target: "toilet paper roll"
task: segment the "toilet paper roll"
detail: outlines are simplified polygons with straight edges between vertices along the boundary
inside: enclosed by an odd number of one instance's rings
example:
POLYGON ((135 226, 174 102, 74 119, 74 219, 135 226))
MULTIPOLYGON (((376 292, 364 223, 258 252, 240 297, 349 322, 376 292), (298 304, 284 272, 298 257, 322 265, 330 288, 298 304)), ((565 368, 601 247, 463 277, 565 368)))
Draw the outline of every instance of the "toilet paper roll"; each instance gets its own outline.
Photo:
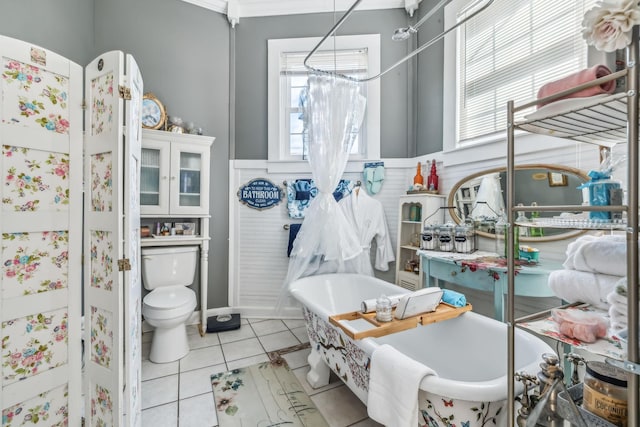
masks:
MULTIPOLYGON (((361 304, 361 309, 363 313, 375 312, 376 310, 377 299, 370 299, 366 300, 363 300, 361 304)), ((391 302, 392 307, 396 307, 400 299, 404 294, 399 294, 387 297, 391 302)))

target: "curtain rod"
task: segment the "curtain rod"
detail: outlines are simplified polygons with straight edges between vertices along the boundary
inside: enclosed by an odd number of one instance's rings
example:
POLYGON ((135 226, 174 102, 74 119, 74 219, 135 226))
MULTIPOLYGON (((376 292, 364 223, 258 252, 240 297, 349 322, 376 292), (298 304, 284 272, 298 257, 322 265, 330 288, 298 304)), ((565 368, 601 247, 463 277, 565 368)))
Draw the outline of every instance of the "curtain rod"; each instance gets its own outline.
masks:
MULTIPOLYGON (((447 34, 478 14, 482 12, 493 3, 494 0, 488 0, 486 4, 475 11, 468 16, 451 27, 446 29, 436 36, 411 52, 406 56, 376 75, 360 79, 342 74, 334 71, 324 70, 310 66, 307 63, 310 58, 329 37, 332 36, 343 23, 351 14, 362 0, 356 0, 353 4, 341 18, 306 56, 303 63, 307 70, 320 74, 333 76, 356 82, 367 82, 380 77, 421 52, 443 38, 447 34)), ((448 3, 450 1, 442 1, 427 13, 416 26, 421 25, 423 21, 448 3)), ((410 26, 407 30, 413 28, 416 33, 415 27, 410 26)))

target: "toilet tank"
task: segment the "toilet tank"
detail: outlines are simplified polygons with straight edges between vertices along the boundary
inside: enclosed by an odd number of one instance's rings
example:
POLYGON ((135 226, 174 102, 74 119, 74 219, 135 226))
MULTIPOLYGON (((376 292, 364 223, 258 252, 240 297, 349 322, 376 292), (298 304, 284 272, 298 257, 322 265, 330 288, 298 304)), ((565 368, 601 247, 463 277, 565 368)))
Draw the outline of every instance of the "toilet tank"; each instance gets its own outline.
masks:
POLYGON ((143 286, 148 290, 152 290, 160 287, 180 285, 188 286, 193 283, 195 274, 198 246, 180 246, 176 247, 161 247, 141 248, 143 286))

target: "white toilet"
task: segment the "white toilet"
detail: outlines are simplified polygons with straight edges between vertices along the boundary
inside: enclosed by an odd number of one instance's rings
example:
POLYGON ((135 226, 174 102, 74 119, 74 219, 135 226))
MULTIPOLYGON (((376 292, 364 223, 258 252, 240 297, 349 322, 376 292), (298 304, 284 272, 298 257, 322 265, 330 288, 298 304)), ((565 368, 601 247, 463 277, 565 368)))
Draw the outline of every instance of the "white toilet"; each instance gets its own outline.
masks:
POLYGON ((196 306, 196 296, 194 291, 188 287, 194 281, 198 248, 197 246, 179 246, 177 247, 157 247, 141 249, 142 261, 142 275, 144 288, 152 291, 143 298, 142 313, 146 321, 155 328, 150 353, 150 360, 155 363, 165 363, 177 360, 185 356, 189 351, 185 324, 193 312, 196 306))

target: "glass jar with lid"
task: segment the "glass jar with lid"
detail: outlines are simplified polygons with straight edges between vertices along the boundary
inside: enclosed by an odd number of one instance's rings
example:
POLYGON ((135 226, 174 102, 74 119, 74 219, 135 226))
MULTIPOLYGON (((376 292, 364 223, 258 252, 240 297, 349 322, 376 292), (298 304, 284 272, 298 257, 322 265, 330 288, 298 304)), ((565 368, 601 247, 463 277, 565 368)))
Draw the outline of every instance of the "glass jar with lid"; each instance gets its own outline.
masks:
POLYGON ((619 427, 627 427, 627 385, 628 375, 624 370, 600 361, 589 361, 586 365, 583 388, 583 408, 590 412, 619 427))
POLYGON ((474 231, 472 226, 466 224, 462 224, 455 227, 454 232, 454 245, 456 252, 463 253, 470 253, 475 250, 474 239, 474 231))
POLYGON ((376 301, 376 320, 380 322, 389 322, 393 320, 392 313, 392 304, 390 299, 386 295, 382 294, 376 301))
POLYGON ((428 224, 424 226, 423 231, 421 237, 421 249, 426 250, 437 250, 438 234, 438 230, 436 226, 428 224))
POLYGON ((438 234, 438 250, 445 252, 449 252, 453 251, 454 247, 454 227, 452 223, 448 223, 440 227, 438 234))

